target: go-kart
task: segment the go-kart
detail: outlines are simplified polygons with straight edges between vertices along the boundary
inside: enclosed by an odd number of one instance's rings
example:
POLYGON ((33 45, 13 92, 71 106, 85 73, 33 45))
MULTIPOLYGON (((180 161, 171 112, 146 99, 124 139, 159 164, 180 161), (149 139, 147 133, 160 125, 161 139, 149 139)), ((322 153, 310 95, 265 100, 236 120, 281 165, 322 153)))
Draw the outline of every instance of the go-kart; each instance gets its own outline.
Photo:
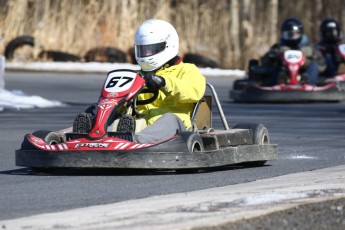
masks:
POLYGON ((270 143, 269 134, 267 128, 261 124, 244 123, 235 125, 233 128, 229 128, 217 95, 212 85, 207 84, 210 95, 206 95, 197 103, 191 116, 193 127, 191 131, 178 132, 170 138, 154 143, 137 143, 133 136, 133 132, 121 132, 114 128, 114 124, 120 125, 121 118, 130 115, 140 119, 140 115, 137 110, 137 105, 141 104, 150 103, 157 97, 158 92, 149 90, 145 86, 145 79, 138 73, 131 70, 115 70, 108 73, 98 103, 95 107, 95 115, 91 129, 84 133, 74 132, 72 128, 56 131, 41 130, 25 135, 20 149, 16 151, 16 165, 30 167, 37 170, 57 168, 108 168, 134 169, 181 170, 209 168, 236 164, 254 166, 259 166, 270 160, 275 160, 277 156, 277 145, 270 143), (215 130, 212 126, 212 105, 214 101, 222 122, 224 130, 215 130), (153 96, 145 101, 138 100, 138 95, 142 93, 150 94, 153 96))
MULTIPOLYGON (((262 78, 266 79, 269 78, 267 68, 257 65, 259 64, 257 60, 250 60, 249 65, 248 77, 245 79, 239 79, 234 82, 233 86, 233 90, 230 91, 230 97, 236 102, 313 102, 317 101, 332 102, 337 102, 345 99, 345 74, 339 74, 331 78, 320 78, 315 86, 307 83, 300 71, 305 62, 305 56, 301 51, 295 50, 285 50, 281 56, 282 62, 286 72, 286 74, 282 76, 283 78, 278 79, 278 84, 272 85, 263 84, 262 78)), ((339 50, 345 58, 345 47, 340 46, 339 50)))

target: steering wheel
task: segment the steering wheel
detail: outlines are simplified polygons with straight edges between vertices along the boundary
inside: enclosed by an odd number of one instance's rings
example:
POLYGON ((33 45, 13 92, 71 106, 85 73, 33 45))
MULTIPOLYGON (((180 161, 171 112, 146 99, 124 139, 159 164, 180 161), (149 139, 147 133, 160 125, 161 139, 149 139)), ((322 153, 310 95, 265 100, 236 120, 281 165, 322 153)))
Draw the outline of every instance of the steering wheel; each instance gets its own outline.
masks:
POLYGON ((157 99, 159 92, 159 90, 157 89, 151 89, 145 88, 141 90, 139 94, 149 93, 152 94, 152 97, 149 98, 144 100, 140 100, 136 99, 136 105, 143 105, 152 103, 153 101, 157 99))

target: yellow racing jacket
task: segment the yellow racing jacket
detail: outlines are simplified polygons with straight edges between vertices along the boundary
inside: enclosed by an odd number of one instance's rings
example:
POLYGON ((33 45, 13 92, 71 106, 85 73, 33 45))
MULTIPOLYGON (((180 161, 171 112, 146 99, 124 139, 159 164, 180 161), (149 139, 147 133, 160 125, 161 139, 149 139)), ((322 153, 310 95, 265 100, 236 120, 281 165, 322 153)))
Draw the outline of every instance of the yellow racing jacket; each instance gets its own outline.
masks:
MULTIPOLYGON (((156 75, 164 78, 166 85, 159 90, 158 98, 152 103, 138 106, 138 111, 143 114, 148 125, 152 124, 165 113, 175 113, 183 122, 188 130, 191 126, 191 115, 195 105, 204 95, 206 86, 206 80, 197 67, 193 64, 179 62, 181 63, 167 67, 163 67, 155 72, 156 75)), ((150 94, 140 94, 138 99, 141 100, 149 98, 150 94)))

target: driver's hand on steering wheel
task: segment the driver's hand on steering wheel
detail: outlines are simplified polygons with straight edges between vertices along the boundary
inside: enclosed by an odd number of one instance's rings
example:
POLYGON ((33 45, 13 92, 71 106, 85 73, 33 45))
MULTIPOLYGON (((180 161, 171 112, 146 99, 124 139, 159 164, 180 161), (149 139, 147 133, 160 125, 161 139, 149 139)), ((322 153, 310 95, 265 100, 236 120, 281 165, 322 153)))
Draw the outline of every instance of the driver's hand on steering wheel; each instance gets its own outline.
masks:
POLYGON ((151 73, 144 75, 144 78, 146 82, 146 86, 150 89, 157 90, 165 86, 165 79, 152 73, 151 73))

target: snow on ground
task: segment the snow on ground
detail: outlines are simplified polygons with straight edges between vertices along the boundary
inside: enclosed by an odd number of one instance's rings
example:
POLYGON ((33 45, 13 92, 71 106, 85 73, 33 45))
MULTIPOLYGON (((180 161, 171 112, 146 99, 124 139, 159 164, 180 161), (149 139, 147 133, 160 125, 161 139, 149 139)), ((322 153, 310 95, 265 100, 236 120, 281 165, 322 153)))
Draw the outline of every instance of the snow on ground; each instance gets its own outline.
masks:
POLYGON ((23 109, 42 108, 51 107, 55 107, 64 106, 64 104, 58 101, 52 100, 48 100, 39 96, 34 95, 30 96, 23 93, 22 91, 18 90, 9 91, 4 89, 0 89, 0 111, 4 111, 6 109, 18 110, 23 109))
MULTIPOLYGON (((139 66, 127 63, 85 63, 47 62, 38 62, 34 63, 5 63, 5 71, 37 71, 60 72, 82 72, 105 73, 115 69, 128 69, 139 70, 139 66)), ((1 87, 0 88, 0 111, 4 111, 6 109, 13 109, 20 110, 18 109, 38 108, 64 106, 64 104, 58 101, 48 100, 36 95, 27 95, 23 92, 19 90, 13 91, 9 91, 1 87)), ((244 76, 244 71, 240 70, 215 69, 207 68, 199 68, 202 74, 207 77, 213 77, 217 76, 226 77, 239 77, 244 76)), ((0 81, 2 80, 0 75, 0 81)))

